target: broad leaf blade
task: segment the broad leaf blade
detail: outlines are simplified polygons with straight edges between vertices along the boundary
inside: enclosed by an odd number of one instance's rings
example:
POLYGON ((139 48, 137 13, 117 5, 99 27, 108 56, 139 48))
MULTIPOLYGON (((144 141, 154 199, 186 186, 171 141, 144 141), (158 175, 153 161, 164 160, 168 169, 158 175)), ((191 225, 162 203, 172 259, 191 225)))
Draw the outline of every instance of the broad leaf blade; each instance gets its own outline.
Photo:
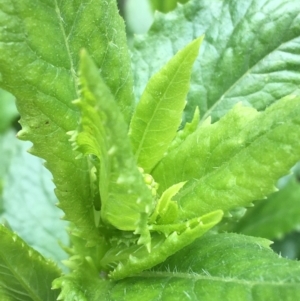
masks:
POLYGON ((51 285, 52 281, 60 276, 61 272, 54 263, 44 258, 37 252, 22 241, 19 237, 8 230, 4 226, 0 226, 0 232, 1 236, 0 245, 0 286, 8 296, 11 296, 13 300, 32 301, 52 301, 56 299, 58 295, 58 292, 51 289, 51 285))
MULTIPOLYGON (((287 300, 292 301, 297 300, 300 294, 300 266, 299 262, 282 258, 273 252, 269 247, 270 242, 266 240, 234 234, 220 234, 218 235, 209 235, 200 239, 169 258, 162 264, 137 276, 118 281, 108 282, 106 289, 102 283, 102 286, 106 301, 117 301, 122 300, 126 301, 145 300, 172 301, 183 301, 198 300, 209 301, 222 300, 226 301, 237 300, 262 301, 267 300, 287 300)), ((80 281, 76 285, 80 288, 80 281)), ((90 301, 99 300, 90 298, 90 301)))
POLYGON ((248 235, 262 237, 270 239, 278 239, 298 228, 300 224, 300 185, 296 177, 293 177, 284 188, 268 197, 268 199, 258 202, 254 208, 249 209, 247 213, 241 221, 234 227, 234 231, 248 235))
POLYGON ((46 165, 52 173, 56 187, 56 194, 60 202, 60 206, 65 212, 67 219, 75 223, 88 240, 97 242, 98 232, 95 226, 91 200, 89 167, 86 159, 75 160, 75 155, 65 133, 76 128, 79 117, 76 107, 70 102, 78 97, 76 72, 79 59, 79 50, 85 46, 93 56, 128 122, 132 104, 132 84, 129 60, 123 22, 118 13, 115 1, 86 0, 76 1, 34 1, 28 0, 22 1, 0 0, 0 58, 1 86, 13 93, 19 99, 17 104, 21 115, 21 122, 23 129, 19 134, 20 139, 30 140, 34 145, 30 152, 48 161, 46 165))
POLYGON ((165 190, 166 182, 171 184, 189 180, 174 198, 181 208, 181 218, 191 218, 218 209, 225 211, 237 207, 248 205, 253 201, 264 197, 274 191, 274 186, 279 178, 287 173, 294 164, 299 160, 300 146, 299 142, 300 130, 299 120, 300 108, 300 96, 290 96, 280 100, 260 114, 254 109, 237 106, 216 124, 200 126, 196 132, 189 136, 183 144, 171 154, 163 160, 154 172, 154 178, 165 190), (240 122, 243 115, 247 123, 240 122), (179 165, 181 171, 176 171, 179 165))
POLYGON ((293 92, 300 84, 299 76, 300 54, 300 4, 298 0, 248 0, 244 1, 190 0, 186 5, 177 7, 176 10, 166 15, 156 14, 154 23, 146 35, 136 37, 133 50, 134 74, 137 99, 140 96, 148 80, 158 69, 184 45, 190 40, 205 33, 205 39, 201 48, 201 53, 193 71, 190 91, 188 95, 188 105, 186 109, 186 118, 190 120, 196 106, 199 106, 204 119, 210 114, 215 122, 239 101, 261 110, 282 97, 293 92))
POLYGON ((198 38, 189 44, 175 55, 163 68, 150 79, 143 93, 135 111, 130 126, 129 134, 134 152, 139 166, 143 168, 146 172, 150 172, 157 163, 162 158, 170 143, 172 141, 181 122, 182 115, 182 111, 185 105, 185 100, 189 87, 190 77, 193 64, 198 54, 200 45, 203 38, 198 38))
POLYGON ((94 155, 100 160, 100 170, 97 165, 99 177, 99 186, 101 198, 101 216, 103 221, 121 230, 146 231, 147 217, 152 212, 152 196, 150 191, 144 182, 142 175, 136 166, 136 162, 131 149, 130 142, 127 135, 127 127, 122 115, 118 109, 113 97, 109 89, 98 74, 97 69, 92 61, 84 51, 81 57, 80 79, 82 94, 81 98, 77 103, 82 113, 82 126, 76 139, 76 143, 79 151, 86 155, 94 155))

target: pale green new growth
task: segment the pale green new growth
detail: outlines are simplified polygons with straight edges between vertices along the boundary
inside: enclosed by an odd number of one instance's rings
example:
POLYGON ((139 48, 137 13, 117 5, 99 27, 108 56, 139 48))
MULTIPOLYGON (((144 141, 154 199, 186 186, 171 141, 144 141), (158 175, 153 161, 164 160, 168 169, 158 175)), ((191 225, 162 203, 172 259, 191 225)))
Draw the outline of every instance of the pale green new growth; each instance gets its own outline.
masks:
POLYGON ((288 169, 292 167, 299 157, 300 147, 299 143, 300 127, 299 119, 300 109, 300 96, 289 96, 269 107, 265 112, 259 113, 254 109, 238 105, 217 123, 210 125, 205 124, 201 126, 192 134, 176 149, 171 152, 158 165, 153 174, 162 191, 174 183, 188 181, 175 197, 181 209, 179 219, 192 218, 219 209, 226 211, 235 207, 246 206, 255 200, 263 198, 274 190, 274 186, 279 177, 284 175, 288 169))
POLYGON ((0 86, 12 93, 16 96, 18 108, 21 116, 22 131, 17 136, 23 140, 29 140, 34 144, 29 152, 46 160, 46 166, 52 173, 56 187, 55 191, 59 202, 59 206, 65 213, 65 219, 75 223, 79 230, 92 245, 99 239, 98 230, 95 226, 93 209, 93 197, 90 190, 90 176, 88 160, 86 158, 75 160, 76 156, 68 140, 66 132, 76 129, 79 117, 78 110, 71 102, 78 97, 77 76, 80 49, 85 46, 101 71, 102 76, 111 90, 125 118, 129 122, 131 115, 133 101, 132 93, 133 89, 131 71, 123 20, 118 13, 116 2, 112 1, 92 0, 68 1, 0 0, 0 86))
POLYGON ((153 229, 153 230, 158 232, 151 233, 151 251, 149 254, 145 246, 133 246, 125 249, 123 244, 108 251, 101 261, 103 265, 116 265, 116 268, 109 275, 114 279, 120 279, 139 273, 156 265, 166 260, 168 257, 184 247, 190 244, 197 238, 201 236, 222 220, 223 212, 219 210, 197 218, 193 219, 181 224, 171 224, 153 229))
MULTIPOLYGON (((69 1, 47 0, 0 0, 0 86, 16 97, 22 128, 17 137, 32 142, 31 153, 42 158, 52 174, 59 207, 64 211, 71 243, 61 247, 70 256, 62 262, 67 267, 63 272, 5 227, 0 225, 0 300, 49 301, 55 300, 74 301, 137 301, 144 300, 167 301, 225 301, 298 300, 300 295, 300 262, 284 259, 271 251, 267 240, 238 234, 219 234, 232 223, 218 225, 222 218, 235 211, 236 219, 255 201, 274 191, 278 178, 286 174, 300 158, 300 93, 296 90, 300 85, 300 17, 300 2, 296 0, 190 0, 186 6, 179 5, 172 14, 156 14, 154 24, 146 35, 135 37, 133 55, 129 58, 124 23, 119 14, 116 0, 83 0, 69 1), (133 90, 139 101, 133 113, 133 90), (136 85, 132 85, 131 62, 134 69, 136 85), (197 59, 201 44, 201 57, 197 59)), ((0 171, 0 218, 18 232, 24 214, 25 239, 34 231, 31 245, 40 249, 42 240, 53 245, 46 250, 56 255, 56 245, 46 238, 57 239, 62 227, 50 222, 53 218, 38 195, 33 197, 31 193, 38 191, 48 200, 56 198, 48 190, 53 188, 42 180, 42 173, 26 177, 22 189, 14 189, 15 173, 21 173, 21 164, 11 164, 14 174, 6 172, 13 150, 6 154, 6 147, 2 146, 4 153, 0 155, 4 163, 0 171), (41 232, 30 226, 28 219, 35 219, 35 225, 42 219, 41 232), (23 197, 21 207, 10 196, 14 192, 23 197), (28 206, 28 197, 40 202, 37 206, 28 206), (12 221, 20 219, 18 227, 12 221)), ((252 230, 245 224, 245 232, 255 235, 276 236, 295 229, 299 221, 296 208, 298 196, 281 190, 283 198, 292 198, 284 203, 280 200, 263 208, 251 221, 252 230), (271 220, 271 227, 258 228, 274 210, 282 215, 271 220)), ((0 96, 0 131, 6 128, 14 116, 0 96)), ((295 181, 291 187, 294 193, 300 189, 295 181)), ((11 139, 2 139, 0 132, 0 144, 10 143, 11 139)), ((29 162, 32 173, 35 167, 29 162)))
POLYGON ((200 45, 204 37, 200 37, 189 44, 175 55, 163 68, 150 79, 136 108, 130 126, 129 135, 136 158, 138 163, 146 172, 150 172, 157 163, 161 160, 169 145, 176 135, 176 132, 180 124, 182 116, 182 111, 185 105, 186 96, 189 89, 190 76, 193 64, 198 55, 200 45))
POLYGON ((81 109, 81 125, 79 129, 79 133, 72 138, 75 142, 76 149, 85 155, 93 155, 97 157, 98 161, 96 166, 99 182, 99 186, 95 188, 100 190, 101 204, 101 218, 104 223, 111 225, 120 230, 131 231, 142 235, 140 242, 146 244, 150 244, 150 239, 147 229, 147 218, 153 210, 152 197, 151 192, 145 184, 141 174, 137 167, 130 145, 127 135, 127 127, 123 117, 118 108, 112 95, 99 74, 97 68, 85 52, 81 53, 80 76, 81 98, 74 103, 81 109))

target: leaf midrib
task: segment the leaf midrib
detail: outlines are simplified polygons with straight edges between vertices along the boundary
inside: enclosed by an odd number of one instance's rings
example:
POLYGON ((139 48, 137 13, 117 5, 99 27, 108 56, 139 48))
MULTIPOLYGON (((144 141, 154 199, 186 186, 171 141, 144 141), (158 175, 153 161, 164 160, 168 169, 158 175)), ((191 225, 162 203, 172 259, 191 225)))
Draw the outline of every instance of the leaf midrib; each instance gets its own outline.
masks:
POLYGON ((63 25, 63 19, 60 10, 57 0, 54 0, 55 8, 55 12, 56 12, 59 25, 60 28, 62 33, 66 48, 68 57, 69 58, 71 75, 72 75, 74 87, 76 92, 77 97, 79 97, 79 93, 77 83, 77 79, 74 61, 73 61, 68 40, 65 29, 63 25))
POLYGON ((0 255, 2 259, 6 265, 6 266, 11 273, 17 281, 24 289, 24 290, 28 292, 28 296, 29 296, 35 301, 46 301, 41 299, 35 294, 35 293, 36 292, 32 291, 30 285, 27 285, 27 284, 20 275, 20 278, 19 275, 17 272, 15 272, 11 264, 6 260, 5 256, 2 256, 2 252, 0 252, 0 255))
MULTIPOLYGON (((137 159, 138 162, 139 155, 143 148, 142 147, 143 144, 148 132, 148 130, 153 121, 153 119, 162 103, 166 93, 169 89, 178 73, 181 68, 181 67, 189 57, 189 54, 194 51, 191 49, 184 59, 179 65, 175 73, 171 76, 171 80, 168 81, 168 85, 164 91, 163 95, 161 97, 160 101, 158 101, 156 105, 150 120, 149 120, 148 124, 147 124, 140 143, 138 148, 135 154, 135 156, 137 159)), ((155 73, 154 77, 156 75, 155 73)))
MULTIPOLYGON (((238 84, 240 82, 264 59, 270 55, 270 54, 275 52, 275 51, 279 50, 279 48, 288 43, 299 37, 293 37, 292 39, 280 44, 269 52, 264 55, 259 59, 258 58, 257 62, 248 69, 236 80, 229 87, 225 92, 221 94, 221 95, 207 111, 201 119, 200 124, 204 122, 206 118, 210 116, 212 112, 220 103, 225 97, 226 99, 226 95, 230 93, 238 84)), ((290 24, 292 24, 297 17, 299 15, 297 15, 292 19, 290 24)), ((225 46, 224 50, 228 49, 225 46)))
MULTIPOLYGON (((152 272, 142 272, 141 274, 128 277, 130 278, 176 278, 196 280, 208 280, 210 281, 232 283, 255 286, 256 285, 262 285, 285 286, 298 286, 300 282, 283 282, 279 280, 278 282, 269 281, 265 281, 249 280, 243 279, 243 280, 235 278, 221 276, 210 276, 212 275, 207 276, 199 274, 193 272, 189 273, 181 272, 163 272, 156 271, 152 272)), ((203 270, 204 273, 208 273, 204 269, 203 270)))

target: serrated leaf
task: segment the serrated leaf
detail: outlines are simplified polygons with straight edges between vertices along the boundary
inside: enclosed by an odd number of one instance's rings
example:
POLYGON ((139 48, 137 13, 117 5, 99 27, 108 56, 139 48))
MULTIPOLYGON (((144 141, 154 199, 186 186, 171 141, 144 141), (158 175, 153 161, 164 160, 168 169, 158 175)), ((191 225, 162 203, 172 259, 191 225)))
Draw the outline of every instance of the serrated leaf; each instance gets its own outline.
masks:
POLYGON ((75 271, 69 274, 63 276, 57 279, 53 283, 53 289, 62 289, 57 300, 70 301, 93 301, 106 300, 107 295, 110 288, 114 285, 111 281, 107 281, 104 276, 100 275, 89 265, 88 261, 84 261, 75 271))
POLYGON ((59 292, 51 290, 51 285, 52 281, 60 276, 61 272, 57 266, 52 262, 44 258, 36 251, 30 247, 15 234, 6 229, 4 226, 0 225, 0 232, 1 236, 0 245, 0 286, 4 292, 14 300, 31 301, 52 301, 56 299, 59 292))
POLYGON ((178 224, 158 225, 156 228, 154 224, 150 229, 158 232, 151 233, 151 248, 150 253, 145 246, 134 245, 126 248, 121 243, 108 251, 102 259, 101 262, 104 267, 109 266, 115 267, 115 269, 109 274, 112 279, 121 279, 139 273, 156 265, 166 260, 171 255, 188 245, 192 243, 195 239, 200 237, 219 222, 223 216, 223 212, 219 210, 200 217, 178 224))
MULTIPOLYGON (((282 258, 273 252, 269 247, 270 242, 264 239, 257 238, 234 234, 219 234, 217 235, 207 235, 172 256, 160 265, 139 275, 121 280, 106 283, 107 287, 102 283, 102 293, 106 301, 125 301, 146 300, 169 301, 185 301, 196 300, 207 301, 222 300, 226 301, 237 300, 262 301, 267 300, 277 300, 292 301, 297 300, 300 294, 300 266, 299 262, 282 258)), ((90 298, 89 301, 99 300, 90 298)), ((81 282, 77 280, 77 287, 81 282)))
POLYGON ((56 188, 56 194, 60 202, 60 206, 65 212, 67 219, 75 223, 89 241, 98 241, 98 231, 95 226, 92 199, 90 188, 90 175, 87 159, 75 160, 75 155, 68 140, 66 132, 76 128, 79 117, 78 112, 71 102, 78 97, 76 72, 79 59, 79 50, 85 46, 90 52, 128 121, 130 117, 132 102, 132 85, 131 72, 123 21, 119 15, 115 1, 86 0, 76 1, 48 1, 44 2, 28 0, 22 1, 0 0, 0 66, 1 80, 0 85, 14 94, 18 100, 17 104, 21 115, 22 130, 18 136, 24 140, 30 140, 34 145, 30 152, 48 161, 46 167, 52 172, 56 188))
POLYGON ((162 158, 170 143, 172 141, 181 122, 183 107, 184 109, 186 95, 189 89, 189 84, 192 67, 195 60, 198 55, 200 45, 202 41, 203 37, 193 41, 180 51, 157 73, 150 79, 144 91, 133 115, 130 126, 129 133, 132 146, 134 152, 139 166, 143 168, 146 172, 150 172, 157 163, 162 158))
POLYGON ((274 186, 279 178, 288 172, 291 167, 299 160, 300 148, 299 140, 300 132, 299 118, 300 110, 300 96, 289 96, 282 99, 263 112, 259 113, 254 109, 237 106, 216 124, 199 127, 171 156, 171 152, 153 173, 155 180, 164 188, 175 183, 189 180, 174 198, 181 209, 179 218, 192 218, 219 209, 226 211, 233 208, 248 205, 253 201, 264 197, 274 191, 274 186), (169 184, 165 186, 167 180, 169 184))
POLYGON ((63 213, 55 206, 57 200, 54 194, 54 186, 51 180, 51 174, 44 167, 41 160, 26 153, 26 150, 31 144, 19 141, 13 136, 15 140, 10 144, 13 154, 7 173, 4 179, 3 196, 3 214, 0 219, 8 223, 13 230, 32 247, 39 251, 42 255, 55 260, 59 265, 61 260, 66 258, 66 255, 60 247, 60 243, 67 245, 69 241, 66 229, 67 223, 59 219, 63 213))
POLYGON ((213 121, 220 118, 239 101, 252 106, 259 110, 263 110, 269 105, 298 88, 300 84, 299 70, 300 60, 300 20, 299 16, 300 4, 299 0, 248 0, 244 1, 190 0, 186 5, 177 7, 173 12, 166 15, 157 13, 153 24, 148 34, 136 36, 132 53, 134 72, 136 98, 139 98, 149 78, 171 57, 190 40, 205 33, 205 39, 201 48, 201 53, 193 70, 190 91, 188 95, 188 105, 186 109, 186 119, 190 120, 196 106, 199 106, 204 119, 211 114, 213 121))
POLYGON ((101 198, 101 217, 104 222, 115 227, 120 230, 131 231, 147 236, 147 218, 153 209, 152 198, 151 192, 144 182, 142 175, 138 169, 130 146, 130 142, 127 136, 127 127, 122 115, 119 111, 113 97, 108 88, 98 74, 97 69, 92 60, 88 57, 87 53, 83 52, 81 58, 80 74, 81 94, 80 100, 76 102, 82 113, 82 127, 75 139, 78 150, 85 155, 94 155, 100 160, 99 181, 99 186, 101 198))
POLYGON ((241 221, 234 227, 234 231, 248 235, 262 237, 270 239, 280 239, 285 235, 300 227, 300 185, 296 177, 292 177, 286 186, 279 191, 272 194, 265 200, 258 202, 254 208, 249 209, 247 213, 241 221))

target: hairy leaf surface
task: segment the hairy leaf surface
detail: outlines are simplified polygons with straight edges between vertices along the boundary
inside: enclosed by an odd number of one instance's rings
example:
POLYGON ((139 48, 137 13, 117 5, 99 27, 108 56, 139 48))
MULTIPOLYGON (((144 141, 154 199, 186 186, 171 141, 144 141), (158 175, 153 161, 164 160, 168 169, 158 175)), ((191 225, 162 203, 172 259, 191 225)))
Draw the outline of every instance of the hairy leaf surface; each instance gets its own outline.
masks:
POLYGON ((133 115, 130 126, 129 134, 138 165, 143 168, 146 172, 150 172, 157 163, 162 158, 170 143, 172 141, 181 122, 183 107, 184 109, 186 95, 189 89, 190 76, 193 64, 198 54, 200 45, 203 38, 201 37, 193 41, 183 49, 176 54, 163 68, 150 79, 144 91, 133 115))
POLYGON ((191 218, 218 209, 226 211, 235 207, 248 205, 254 200, 260 199, 272 192, 277 181, 283 175, 299 160, 300 148, 299 140, 300 132, 299 116, 300 112, 300 96, 289 96, 282 99, 261 113, 251 108, 237 106, 218 122, 212 125, 203 124, 181 144, 179 148, 170 153, 157 167, 153 173, 155 180, 159 183, 162 190, 169 186, 182 181, 188 181, 174 198, 181 209, 181 218, 191 218))
POLYGON ((56 194, 60 202, 60 206, 65 212, 67 219, 75 223, 89 241, 96 241, 99 233, 95 227, 91 200, 89 167, 86 159, 75 160, 75 155, 65 133, 76 128, 79 116, 77 108, 70 102, 78 97, 76 73, 79 59, 79 51, 82 47, 86 47, 92 55, 105 80, 110 88, 128 122, 132 103, 132 84, 129 60, 123 22, 118 14, 115 1, 86 0, 74 1, 0 0, 0 69, 1 77, 0 85, 15 95, 18 100, 17 104, 22 118, 21 123, 23 128, 18 138, 32 141, 34 145, 30 152, 47 160, 47 167, 52 172, 56 188, 56 194))
POLYGON ((286 186, 279 191, 271 195, 265 200, 260 201, 254 208, 249 210, 245 216, 234 228, 235 231, 248 235, 262 237, 270 239, 281 238, 286 234, 300 227, 300 184, 296 177, 292 177, 286 186))
POLYGON ((43 258, 39 253, 30 247, 15 234, 6 229, 4 226, 0 225, 0 233, 1 237, 0 244, 0 286, 8 296, 11 296, 13 300, 32 301, 52 301, 56 299, 59 292, 51 290, 51 285, 52 281, 60 276, 61 272, 57 266, 52 262, 43 258))
POLYGON ((273 252, 269 247, 270 242, 264 239, 257 238, 234 234, 219 234, 217 235, 208 235, 185 248, 171 257, 165 262, 149 271, 145 271, 139 275, 118 281, 105 282, 98 278, 98 285, 95 279, 88 276, 84 277, 79 275, 65 277, 63 292, 65 300, 71 301, 72 291, 78 288, 83 295, 84 287, 92 288, 85 293, 87 294, 95 293, 94 297, 78 299, 84 301, 96 301, 101 297, 108 301, 117 301, 122 300, 126 301, 143 300, 172 301, 207 301, 222 300, 226 301, 237 300, 262 301, 267 300, 281 300, 294 301, 299 297, 300 291, 300 263, 282 258, 273 252), (97 295, 97 287, 102 290, 102 295, 97 295))
POLYGON ((66 258, 66 254, 61 248, 59 243, 68 244, 69 242, 66 230, 67 223, 59 219, 63 213, 54 205, 58 202, 53 191, 54 188, 49 171, 45 169, 40 159, 29 155, 26 151, 31 144, 18 140, 13 136, 15 140, 10 146, 13 150, 13 154, 8 171, 4 179, 3 196, 3 208, 4 212, 2 218, 14 231, 32 247, 38 251, 44 256, 53 259, 59 264, 61 260, 66 258))
POLYGON ((186 5, 177 7, 174 11, 166 15, 157 13, 153 25, 146 35, 136 37, 133 50, 134 75, 137 99, 140 96, 150 77, 166 63, 168 59, 192 39, 205 34, 205 39, 201 48, 201 52, 193 70, 190 93, 188 94, 187 119, 190 120, 196 106, 199 106, 204 119, 211 114, 213 122, 220 118, 239 101, 261 110, 282 97, 293 92, 300 84, 299 68, 300 62, 300 2, 296 0, 248 0, 244 1, 190 0, 186 5))
MULTIPOLYGON (((103 221, 115 227, 120 230, 131 230, 143 235, 147 235, 147 218, 153 209, 151 192, 145 184, 141 173, 138 169, 131 149, 130 142, 127 135, 127 127, 122 115, 119 110, 109 89, 98 74, 97 69, 87 54, 83 52, 81 58, 80 78, 81 90, 81 98, 76 103, 79 107, 82 113, 82 129, 79 130, 79 134, 75 137, 78 150, 85 155, 94 155, 100 160, 100 171, 98 165, 99 183, 101 202, 101 217, 103 221)), ((146 243, 150 243, 148 237, 146 243)))

